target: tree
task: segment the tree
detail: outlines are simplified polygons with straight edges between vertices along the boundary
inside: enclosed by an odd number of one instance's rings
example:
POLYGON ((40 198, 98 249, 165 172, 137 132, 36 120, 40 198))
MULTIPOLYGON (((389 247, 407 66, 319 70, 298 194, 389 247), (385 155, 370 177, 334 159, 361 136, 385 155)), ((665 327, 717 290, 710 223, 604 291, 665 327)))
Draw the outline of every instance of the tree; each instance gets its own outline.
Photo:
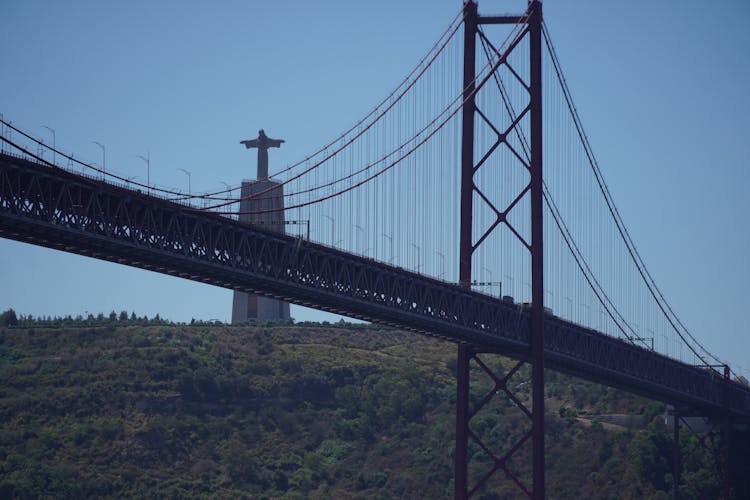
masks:
POLYGON ((0 326, 15 326, 19 323, 15 312, 13 309, 9 309, 0 314, 0 326))
POLYGON ((648 428, 636 434, 629 447, 629 456, 631 465, 640 478, 650 483, 657 489, 667 491, 671 486, 671 464, 670 460, 672 449, 671 437, 658 422, 652 422, 648 428))

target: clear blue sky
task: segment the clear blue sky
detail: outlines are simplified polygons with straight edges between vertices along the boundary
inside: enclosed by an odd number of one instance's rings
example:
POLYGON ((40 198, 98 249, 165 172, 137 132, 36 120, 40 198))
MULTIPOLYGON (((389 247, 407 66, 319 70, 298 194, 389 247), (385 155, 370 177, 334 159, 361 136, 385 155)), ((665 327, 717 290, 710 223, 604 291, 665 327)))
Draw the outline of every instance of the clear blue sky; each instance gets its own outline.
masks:
MULTIPOLYGON (((108 168, 145 180, 145 164, 135 156, 150 152, 152 182, 186 190, 186 176, 176 168, 191 170, 193 191, 214 189, 253 175, 256 157, 237 142, 255 136, 259 128, 288 142, 270 155, 272 165, 285 165, 304 156, 356 121, 401 80, 460 9, 460 0, 353 2, 327 1, 132 2, 5 0, 0 4, 1 49, 0 112, 17 126, 52 141, 44 125, 55 129, 57 145, 85 160, 99 163, 102 151, 90 141, 106 144, 108 168)), ((750 369, 750 340, 743 312, 748 306, 750 216, 750 139, 750 4, 746 0, 627 2, 547 0, 544 14, 586 130, 621 212, 647 265, 680 317, 701 341, 723 358, 750 369)), ((21 313, 60 315, 127 310, 184 321, 192 318, 230 318, 231 291, 0 239, 0 309, 12 307, 21 313)), ((480 13, 520 12, 524 1, 483 0, 479 5, 480 13)), ((292 314, 296 319, 318 319, 319 314, 293 307, 292 314)))

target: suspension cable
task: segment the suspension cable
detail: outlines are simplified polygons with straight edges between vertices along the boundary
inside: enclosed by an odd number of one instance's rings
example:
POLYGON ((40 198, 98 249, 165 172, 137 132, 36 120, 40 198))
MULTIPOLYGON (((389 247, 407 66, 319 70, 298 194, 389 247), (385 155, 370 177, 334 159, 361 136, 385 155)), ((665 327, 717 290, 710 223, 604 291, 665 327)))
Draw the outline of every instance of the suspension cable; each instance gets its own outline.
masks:
POLYGON ((652 276, 647 269, 620 215, 605 181, 583 128, 576 108, 574 104, 553 45, 549 36, 548 29, 543 21, 543 33, 546 45, 551 56, 556 75, 563 91, 567 105, 585 152, 587 158, 617 229, 632 259, 651 295, 669 323, 680 338, 691 351, 706 365, 710 365, 683 335, 675 323, 675 320, 695 344, 712 359, 721 364, 723 363, 704 347, 687 329, 677 316, 657 286, 652 276))

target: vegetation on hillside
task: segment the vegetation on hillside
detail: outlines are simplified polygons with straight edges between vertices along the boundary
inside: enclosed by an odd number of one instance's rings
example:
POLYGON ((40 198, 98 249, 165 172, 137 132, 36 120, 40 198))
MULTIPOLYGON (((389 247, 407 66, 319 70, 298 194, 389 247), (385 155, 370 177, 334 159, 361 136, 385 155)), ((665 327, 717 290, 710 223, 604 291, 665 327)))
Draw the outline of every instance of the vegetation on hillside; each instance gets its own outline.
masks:
MULTIPOLYGON (((15 318, 0 330, 0 498, 108 498, 120 497, 143 498, 447 498, 452 496, 455 383, 455 345, 373 325, 298 325, 234 327, 202 324, 181 325, 141 322, 127 314, 51 327, 47 319, 36 325, 33 318, 15 318)), ((664 405, 548 371, 547 376, 547 489, 550 498, 671 498, 672 440, 663 423, 664 405), (603 414, 637 414, 636 424, 627 428, 606 423, 603 414)), ((526 418, 507 398, 496 398, 472 420, 472 429, 501 453, 527 426, 526 418)), ((683 498, 717 498, 722 485, 711 454, 692 436, 683 436, 683 498)), ((475 498, 520 498, 514 485, 499 472, 475 498)), ((522 368, 509 384, 529 406, 528 370, 522 368)), ((476 479, 492 462, 474 445, 470 471, 476 479)), ((475 369, 472 399, 479 400, 490 387, 490 380, 475 369)), ((522 453, 509 464, 516 475, 528 478, 527 454, 522 453)), ((498 373, 509 370, 514 361, 490 356, 487 361, 498 373)))

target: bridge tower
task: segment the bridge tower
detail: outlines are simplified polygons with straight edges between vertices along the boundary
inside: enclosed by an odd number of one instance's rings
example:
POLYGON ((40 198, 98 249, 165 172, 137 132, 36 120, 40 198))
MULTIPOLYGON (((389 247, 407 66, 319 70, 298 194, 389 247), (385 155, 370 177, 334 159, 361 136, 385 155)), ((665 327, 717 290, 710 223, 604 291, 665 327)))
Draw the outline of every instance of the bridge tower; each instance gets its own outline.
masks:
MULTIPOLYGON (((461 343, 458 348, 457 371, 456 433, 454 484, 456 499, 467 499, 479 490, 493 474, 502 471, 529 497, 540 500, 545 499, 544 420, 544 321, 543 260, 542 91, 542 5, 540 0, 529 0, 526 14, 513 16, 478 16, 476 0, 466 0, 464 4, 464 45, 460 216, 459 269, 459 285, 468 289, 472 281, 472 256, 491 231, 507 226, 530 253, 531 295, 532 301, 528 351, 519 354, 520 361, 505 375, 495 373, 479 357, 483 354, 494 354, 467 343, 461 343), (528 36, 528 82, 524 84, 528 92, 527 106, 516 111, 506 104, 506 111, 511 115, 511 126, 506 130, 497 130, 477 106, 475 95, 491 77, 477 78, 476 68, 477 40, 481 36, 483 43, 490 43, 481 30, 481 25, 523 25, 519 40, 528 36), (503 145, 512 147, 506 139, 511 134, 519 137, 528 134, 528 162, 522 162, 528 173, 528 184, 519 192, 516 200, 497 213, 497 222, 474 242, 472 231, 473 202, 475 194, 485 199, 485 195, 474 180, 478 171, 496 148, 503 145), (531 419, 531 428, 504 454, 490 449, 470 427, 472 417, 499 392, 503 392, 531 419), (531 410, 514 396, 508 386, 509 378, 526 362, 531 363, 531 410), (470 378, 472 363, 494 380, 495 388, 470 409, 470 378), (491 459, 493 465, 490 471, 472 484, 469 477, 469 442, 476 443, 491 459), (506 216, 522 197, 529 197, 530 241, 526 239, 515 230, 506 216), (508 463, 530 440, 531 444, 531 484, 526 484, 509 469, 508 463), (482 158, 477 158, 474 151, 475 139, 475 124, 487 123, 497 134, 497 141, 482 158), (524 119, 528 119, 528 127, 524 132, 519 124, 524 119)), ((511 67, 508 57, 519 46, 513 42, 503 54, 495 49, 498 58, 490 73, 504 65, 511 67)))
MULTIPOLYGON (((272 147, 279 148, 284 141, 280 139, 272 139, 266 136, 264 130, 260 129, 258 138, 241 142, 247 149, 254 148, 258 149, 257 172, 256 181, 242 181, 239 221, 274 231, 284 232, 284 201, 283 184, 268 178, 268 149, 272 147)), ((234 291, 232 313, 232 324, 238 324, 249 320, 272 321, 290 321, 290 308, 289 303, 279 300, 238 291, 234 291)))

